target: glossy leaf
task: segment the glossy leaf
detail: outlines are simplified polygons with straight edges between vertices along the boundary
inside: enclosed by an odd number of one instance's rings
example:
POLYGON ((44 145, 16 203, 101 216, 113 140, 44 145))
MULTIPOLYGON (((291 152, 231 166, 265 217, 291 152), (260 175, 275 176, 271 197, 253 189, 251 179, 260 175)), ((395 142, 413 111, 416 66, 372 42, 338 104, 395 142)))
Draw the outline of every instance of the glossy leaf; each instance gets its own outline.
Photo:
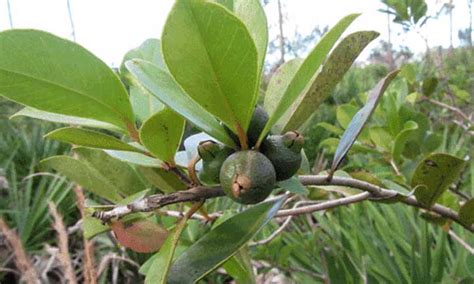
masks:
POLYGON ((139 253, 150 253, 158 250, 163 244, 168 235, 168 231, 161 226, 149 220, 144 219, 126 225, 123 221, 118 220, 111 223, 111 227, 118 242, 123 246, 139 253))
POLYGON ((29 107, 25 107, 11 116, 10 119, 14 119, 18 117, 26 117, 38 119, 50 122, 65 124, 69 125, 84 126, 94 128, 105 129, 117 132, 126 133, 124 130, 117 127, 111 124, 104 122, 85 118, 70 116, 48 112, 43 111, 39 110, 29 107))
POLYGON ((185 93, 172 77, 167 72, 148 62, 137 60, 126 62, 127 69, 140 81, 140 83, 165 104, 191 122, 203 131, 214 137, 221 142, 234 148, 235 144, 228 135, 223 127, 211 114, 206 111, 185 93))
POLYGON ((412 140, 416 140, 417 137, 415 135, 418 129, 418 125, 416 122, 412 121, 407 121, 404 126, 404 128, 395 138, 395 139, 392 150, 392 156, 395 161, 399 162, 401 159, 402 153, 407 143, 408 143, 412 140))
POLYGON ((296 176, 294 176, 289 179, 283 181, 277 182, 278 186, 290 192, 297 194, 307 195, 309 192, 307 188, 302 184, 296 176))
POLYGON ((248 251, 248 248, 244 247, 233 256, 227 261, 223 265, 223 267, 229 275, 233 277, 237 283, 246 283, 251 284, 256 283, 252 265, 251 262, 251 257, 248 251))
POLYGON ((139 171, 151 184, 162 192, 167 193, 171 193, 177 191, 186 189, 186 185, 173 173, 161 168, 139 167, 138 168, 139 171))
POLYGON ((168 276, 178 243, 180 237, 183 231, 186 226, 189 217, 185 213, 185 215, 177 224, 172 233, 170 233, 164 244, 162 248, 154 257, 154 259, 150 266, 151 269, 149 269, 146 275, 145 284, 157 283, 164 284, 169 283, 168 276))
POLYGON ((130 86, 130 99, 132 107, 136 116, 139 121, 143 122, 153 115, 155 113, 163 109, 166 106, 154 96, 147 90, 143 86, 137 87, 139 86, 130 86))
POLYGON ((202 237, 179 256, 173 264, 170 271, 168 283, 192 283, 200 279, 221 265, 239 250, 243 246, 275 215, 285 199, 281 198, 258 204, 230 218, 202 237))
POLYGON ((347 16, 338 22, 335 27, 334 27, 322 37, 314 48, 309 54, 301 65, 286 89, 282 98, 279 102, 274 112, 271 116, 260 136, 257 145, 260 145, 266 135, 274 125, 284 114, 310 82, 314 75, 318 71, 320 66, 338 39, 347 28, 360 14, 352 14, 347 16))
POLYGON ((83 220, 82 225, 82 229, 84 233, 84 237, 88 239, 90 239, 99 234, 106 232, 110 230, 109 226, 103 224, 102 221, 94 217, 86 216, 81 220, 83 220))
POLYGON ((144 146, 156 157, 172 165, 175 165, 174 157, 179 146, 184 132, 185 120, 171 109, 165 108, 152 116, 144 122, 140 130, 140 139, 144 146))
POLYGON ((121 198, 116 188, 109 184, 109 180, 100 173, 92 166, 84 162, 68 156, 53 156, 41 161, 40 166, 47 168, 51 168, 66 176, 71 180, 81 185, 84 189, 113 202, 118 202, 121 198))
POLYGON ((134 152, 127 151, 111 150, 104 150, 105 153, 114 158, 120 161, 128 163, 145 167, 161 167, 163 163, 162 161, 143 154, 134 152))
POLYGON ((178 0, 173 7, 164 26, 162 37, 162 50, 164 58, 170 72, 179 84, 198 104, 225 123, 235 134, 247 130, 252 114, 257 95, 258 71, 259 60, 254 42, 245 25, 233 14, 224 7, 215 3, 198 0, 178 0))
POLYGON ((0 33, 0 94, 13 101, 44 111, 92 119, 109 123, 125 130, 133 121, 133 115, 126 91, 118 77, 108 66, 82 47, 74 43, 45 32, 33 30, 11 30, 0 33))
POLYGON ((380 34, 372 31, 362 31, 353 33, 343 39, 330 54, 327 60, 307 91, 298 97, 297 102, 297 108, 292 112, 288 121, 283 129, 284 132, 300 128, 310 117, 317 109, 322 102, 333 92, 336 86, 342 79, 345 74, 365 47, 380 34))
POLYGON ((377 84, 372 90, 369 95, 366 103, 364 107, 355 114, 346 130, 345 131, 336 150, 331 168, 331 172, 335 172, 339 165, 361 132, 365 124, 368 120, 375 109, 380 98, 390 83, 396 76, 398 74, 398 70, 397 70, 390 73, 377 84))
POLYGON ((469 226, 473 224, 474 224, 474 199, 470 199, 472 200, 468 200, 460 209, 459 212, 459 219, 465 224, 469 226))
MULTIPOLYGON (((268 115, 272 116, 276 109, 279 103, 282 99, 285 91, 301 65, 303 63, 303 59, 299 58, 295 58, 286 62, 279 67, 274 73, 271 78, 267 87, 264 98, 264 108, 268 115)), ((280 134, 283 127, 280 122, 282 120, 278 120, 273 128, 277 131, 275 132, 280 134)))
POLYGON ((161 52, 161 42, 157 39, 147 39, 138 47, 126 53, 122 61, 120 68, 120 72, 121 76, 129 86, 130 101, 135 115, 139 120, 143 122, 156 112, 163 109, 164 105, 145 88, 141 85, 133 75, 126 68, 125 64, 128 60, 137 59, 146 60, 164 70, 166 69, 161 52))
POLYGON ((68 127, 55 130, 45 135, 45 138, 51 139, 80 146, 95 148, 117 150, 140 152, 140 150, 112 136, 99 132, 91 130, 81 128, 73 127, 68 127))
POLYGON ((428 208, 432 206, 436 201, 448 188, 448 187, 458 179, 465 165, 465 161, 456 157, 447 154, 439 153, 434 153, 423 159, 418 165, 415 171, 410 185, 415 189, 415 195, 418 201, 424 206, 428 208))
POLYGON ((257 49, 259 66, 259 73, 263 72, 262 71, 265 57, 268 43, 268 34, 267 19, 263 8, 259 0, 216 0, 216 2, 226 7, 238 17, 246 26, 254 42, 257 49))

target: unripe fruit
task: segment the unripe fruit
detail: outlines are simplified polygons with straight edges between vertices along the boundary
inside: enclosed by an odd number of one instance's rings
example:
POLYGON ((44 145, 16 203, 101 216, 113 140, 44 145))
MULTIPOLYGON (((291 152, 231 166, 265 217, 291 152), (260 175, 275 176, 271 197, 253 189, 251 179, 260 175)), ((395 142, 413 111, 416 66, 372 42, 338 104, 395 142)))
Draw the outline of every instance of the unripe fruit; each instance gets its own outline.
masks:
POLYGON ((232 154, 233 150, 221 144, 219 144, 211 140, 201 142, 198 146, 198 153, 202 160, 202 169, 199 173, 199 177, 200 181, 206 184, 211 185, 219 183, 219 176, 222 165, 228 156, 232 154))
POLYGON ((225 194, 235 201, 244 204, 254 204, 262 201, 268 197, 275 186, 276 178, 275 170, 271 162, 262 154, 256 151, 249 150, 247 151, 240 151, 235 153, 228 157, 222 166, 220 173, 220 182, 225 194))
POLYGON ((262 153, 269 159, 275 168, 277 181, 280 181, 288 179, 296 173, 300 167, 302 159, 301 149, 302 149, 304 142, 304 137, 296 131, 291 131, 281 135, 277 135, 269 136, 263 143, 261 149, 262 153))
MULTIPOLYGON (((269 118, 269 117, 265 110, 261 106, 257 105, 252 116, 247 132, 248 146, 253 147, 256 143, 258 139, 260 134, 264 128, 269 118)), ((237 135, 232 132, 229 128, 225 126, 225 129, 230 136, 236 144, 241 145, 237 135)))

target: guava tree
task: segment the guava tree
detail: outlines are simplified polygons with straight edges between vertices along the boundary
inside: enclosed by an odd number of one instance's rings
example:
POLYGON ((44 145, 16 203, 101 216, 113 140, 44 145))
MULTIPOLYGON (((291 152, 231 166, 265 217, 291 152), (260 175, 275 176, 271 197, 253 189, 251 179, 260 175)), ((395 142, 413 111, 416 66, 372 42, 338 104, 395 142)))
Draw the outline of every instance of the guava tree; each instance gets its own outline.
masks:
MULTIPOLYGON (((458 180, 465 163, 462 159, 441 153, 430 153, 416 166, 410 183, 402 183, 407 190, 386 186, 366 176, 356 178, 341 176, 338 171, 376 107, 381 97, 399 71, 390 72, 368 93, 365 106, 352 114, 338 142, 331 167, 323 175, 311 175, 303 148, 306 123, 333 90, 360 53, 379 34, 373 31, 359 31, 340 38, 358 14, 347 15, 327 32, 305 58, 288 61, 277 70, 267 88, 263 105, 257 105, 268 38, 266 17, 258 0, 211 1, 197 0, 177 0, 168 17, 160 40, 151 39, 126 54, 117 73, 79 45, 44 32, 33 30, 11 30, 0 33, 0 95, 26 106, 13 117, 30 117, 68 125, 49 133, 46 137, 75 145, 72 156, 54 156, 42 161, 40 165, 65 175, 96 197, 96 201, 89 203, 83 218, 84 235, 89 238, 112 229, 120 245, 141 253, 155 253, 140 268, 148 283, 192 283, 221 267, 244 284, 254 280, 246 245, 271 219, 312 213, 367 200, 390 203, 400 203, 419 208, 474 232, 474 200, 467 201, 456 211, 437 202, 450 185, 458 180), (348 186, 361 192, 333 196, 321 202, 307 202, 305 206, 294 205, 295 196, 304 199, 310 186, 348 186), (191 243, 179 243, 181 234, 191 219, 206 222, 209 231, 191 243), (191 134, 185 130, 186 124, 202 132, 191 134)), ((414 122, 398 130, 397 141, 389 152, 395 162, 400 158, 414 127, 414 122)))

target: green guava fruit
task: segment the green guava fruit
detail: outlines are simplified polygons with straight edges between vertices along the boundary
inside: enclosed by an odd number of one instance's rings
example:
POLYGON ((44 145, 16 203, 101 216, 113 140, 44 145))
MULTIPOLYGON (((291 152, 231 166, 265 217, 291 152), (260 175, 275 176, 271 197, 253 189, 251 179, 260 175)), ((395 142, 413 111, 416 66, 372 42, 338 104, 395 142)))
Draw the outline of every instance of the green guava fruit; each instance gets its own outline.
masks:
POLYGON ((252 150, 240 151, 233 154, 227 158, 222 166, 220 173, 220 182, 223 189, 227 196, 239 203, 246 204, 253 204, 258 203, 264 200, 269 196, 275 185, 276 179, 275 169, 269 160, 262 153, 252 150))
POLYGON ((304 142, 304 137, 296 131, 291 131, 281 135, 273 135, 268 137, 262 144, 261 151, 271 162, 275 168, 277 181, 280 181, 288 179, 296 173, 300 167, 302 160, 302 156, 301 152, 304 142))
POLYGON ((219 184, 219 176, 222 165, 228 156, 235 152, 230 148, 223 145, 215 142, 211 140, 201 142, 198 146, 198 153, 202 160, 202 170, 198 173, 199 180, 205 184, 210 185, 219 184))
MULTIPOLYGON (((269 117, 265 110, 261 106, 257 105, 252 116, 247 132, 247 137, 248 141, 247 141, 249 148, 253 147, 257 141, 269 118, 269 117)), ((237 135, 230 130, 226 125, 224 127, 226 131, 237 145, 241 145, 237 135)))

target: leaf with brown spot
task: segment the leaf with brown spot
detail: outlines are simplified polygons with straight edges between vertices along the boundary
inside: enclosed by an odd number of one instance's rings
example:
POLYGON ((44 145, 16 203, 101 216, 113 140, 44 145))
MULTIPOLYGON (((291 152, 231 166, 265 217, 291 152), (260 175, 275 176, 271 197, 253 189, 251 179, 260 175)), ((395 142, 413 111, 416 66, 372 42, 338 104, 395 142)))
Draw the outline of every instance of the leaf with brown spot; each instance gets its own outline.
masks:
POLYGON ((168 231, 159 225, 148 220, 141 220, 129 224, 125 224, 121 221, 116 221, 112 222, 111 227, 118 242, 123 246, 139 253, 147 253, 154 252, 160 249, 168 235, 168 231))

